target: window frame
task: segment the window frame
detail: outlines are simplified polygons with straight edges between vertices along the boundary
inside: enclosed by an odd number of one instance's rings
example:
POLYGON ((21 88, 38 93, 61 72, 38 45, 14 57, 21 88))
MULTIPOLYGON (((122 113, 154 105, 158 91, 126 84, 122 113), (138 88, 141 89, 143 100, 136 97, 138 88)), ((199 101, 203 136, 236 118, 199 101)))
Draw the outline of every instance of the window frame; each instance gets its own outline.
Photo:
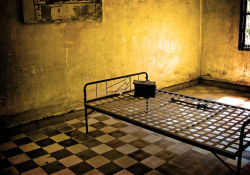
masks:
POLYGON ((250 13, 247 13, 247 4, 248 0, 241 0, 240 13, 240 18, 239 33, 239 37, 238 50, 243 51, 250 51, 250 47, 246 47, 244 46, 245 44, 245 37, 246 25, 246 21, 247 15, 250 15, 250 13))

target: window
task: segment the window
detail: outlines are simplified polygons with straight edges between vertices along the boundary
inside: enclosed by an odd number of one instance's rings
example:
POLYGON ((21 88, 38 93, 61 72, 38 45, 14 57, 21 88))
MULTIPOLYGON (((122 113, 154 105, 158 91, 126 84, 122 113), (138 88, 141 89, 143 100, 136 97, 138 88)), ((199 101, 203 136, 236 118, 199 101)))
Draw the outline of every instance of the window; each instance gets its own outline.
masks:
POLYGON ((238 49, 241 50, 250 50, 250 0, 241 0, 241 5, 240 20, 239 37, 239 42, 238 49))

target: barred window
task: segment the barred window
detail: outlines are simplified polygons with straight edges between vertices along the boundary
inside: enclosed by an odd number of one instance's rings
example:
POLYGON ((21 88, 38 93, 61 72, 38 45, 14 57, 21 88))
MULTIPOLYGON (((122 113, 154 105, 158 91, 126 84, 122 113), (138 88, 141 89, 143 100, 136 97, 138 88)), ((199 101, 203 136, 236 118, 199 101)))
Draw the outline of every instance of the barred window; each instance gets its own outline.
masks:
POLYGON ((241 0, 241 5, 240 20, 239 37, 239 42, 238 49, 241 50, 250 50, 250 0, 241 0))

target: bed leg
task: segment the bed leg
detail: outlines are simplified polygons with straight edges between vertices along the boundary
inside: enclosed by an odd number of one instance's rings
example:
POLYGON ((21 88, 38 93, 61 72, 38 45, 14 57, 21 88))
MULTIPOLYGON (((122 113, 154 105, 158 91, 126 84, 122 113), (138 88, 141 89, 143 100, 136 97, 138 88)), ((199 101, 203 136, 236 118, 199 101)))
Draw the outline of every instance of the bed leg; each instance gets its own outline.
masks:
POLYGON ((237 175, 240 175, 241 169, 241 162, 242 156, 242 152, 241 149, 238 157, 237 168, 237 175))
POLYGON ((86 134, 88 134, 88 119, 87 116, 88 118, 87 114, 88 116, 86 105, 85 108, 85 120, 86 130, 86 134))
POLYGON ((240 134, 239 147, 238 154, 237 169, 237 175, 240 175, 241 170, 242 152, 244 151, 243 147, 243 143, 244 139, 246 136, 244 132, 246 126, 250 121, 250 120, 248 120, 244 122, 241 128, 240 134))
POLYGON ((241 163, 243 148, 243 139, 247 136, 244 134, 244 130, 246 126, 246 122, 244 122, 241 128, 240 136, 239 145, 238 155, 237 168, 237 175, 240 175, 241 169, 241 163))

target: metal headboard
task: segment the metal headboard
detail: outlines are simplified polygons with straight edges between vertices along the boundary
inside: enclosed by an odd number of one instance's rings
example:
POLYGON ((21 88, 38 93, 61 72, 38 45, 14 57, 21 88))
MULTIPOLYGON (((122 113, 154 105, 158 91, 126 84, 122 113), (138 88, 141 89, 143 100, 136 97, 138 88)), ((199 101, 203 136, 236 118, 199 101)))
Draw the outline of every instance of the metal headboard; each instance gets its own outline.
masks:
POLYGON ((86 84, 85 84, 83 92, 84 92, 84 103, 87 102, 87 87, 91 85, 95 85, 96 98, 98 98, 98 84, 101 83, 105 82, 106 84, 105 91, 106 89, 106 95, 110 95, 108 94, 112 92, 115 93, 120 93, 118 92, 122 90, 124 91, 128 90, 132 90, 132 85, 131 78, 137 76, 138 78, 137 77, 138 81, 140 76, 141 75, 145 74, 145 80, 148 81, 148 74, 145 72, 141 72, 139 73, 131 74, 123 76, 107 79, 102 80, 98 81, 90 82, 86 84), (120 81, 108 86, 108 82, 110 81, 117 80, 120 79, 121 79, 120 81), (118 85, 121 84, 116 90, 112 90, 110 89, 116 85, 118 85), (128 79, 128 83, 127 81, 128 79))

